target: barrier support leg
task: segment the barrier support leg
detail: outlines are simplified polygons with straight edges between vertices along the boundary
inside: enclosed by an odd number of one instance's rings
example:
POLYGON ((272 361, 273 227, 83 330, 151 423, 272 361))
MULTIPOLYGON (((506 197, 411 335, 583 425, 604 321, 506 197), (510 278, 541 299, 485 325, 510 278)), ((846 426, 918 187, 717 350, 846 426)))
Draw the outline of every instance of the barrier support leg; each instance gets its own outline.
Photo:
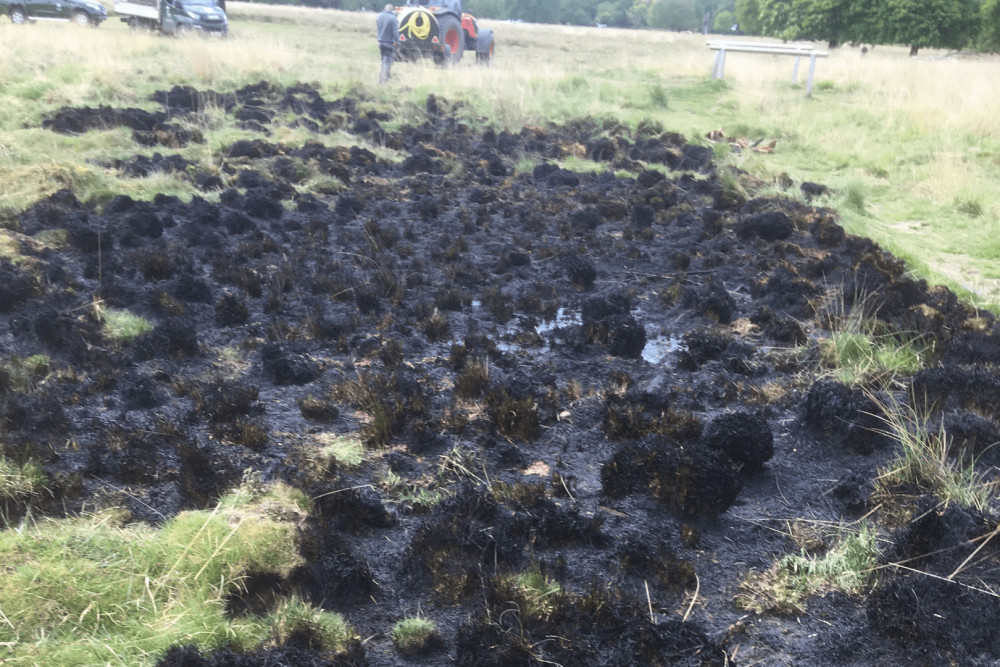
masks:
POLYGON ((724 78, 724 69, 725 65, 726 53, 725 49, 720 49, 718 55, 716 74, 714 78, 720 80, 724 78))
POLYGON ((795 56, 795 57, 791 82, 793 85, 797 83, 797 79, 799 68, 800 60, 800 56, 795 56))
POLYGON ((810 55, 810 62, 806 92, 807 96, 811 95, 813 85, 815 68, 816 64, 816 55, 810 55))

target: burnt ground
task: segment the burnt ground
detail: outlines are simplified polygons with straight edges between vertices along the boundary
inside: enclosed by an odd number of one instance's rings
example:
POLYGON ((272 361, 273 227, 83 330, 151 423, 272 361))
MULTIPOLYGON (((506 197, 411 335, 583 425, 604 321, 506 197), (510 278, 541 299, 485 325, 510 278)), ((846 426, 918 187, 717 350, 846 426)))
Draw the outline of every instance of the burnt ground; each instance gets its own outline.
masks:
MULTIPOLYGON (((108 165, 132 176, 174 169, 220 200, 115 197, 99 212, 64 190, 5 224, 20 247, 20 261, 1 260, 0 339, 7 368, 32 355, 47 354, 49 364, 26 382, 0 374, 3 455, 42 462, 52 493, 32 512, 54 514, 121 504, 139 521, 158 522, 183 509, 207 507, 251 470, 304 489, 317 505, 300 538, 306 565, 287 578, 254 572, 231 613, 263 613, 278 593, 294 593, 346 616, 363 640, 337 658, 298 644, 243 656, 176 646, 162 665, 479 664, 515 665, 737 664, 993 664, 1000 659, 997 516, 942 504, 917 485, 877 490, 873 482, 899 445, 881 434, 868 393, 836 382, 820 363, 818 344, 854 305, 862 305, 882 330, 910 332, 935 342, 928 369, 888 385, 900 401, 920 395, 960 456, 974 456, 984 475, 996 468, 1000 397, 1000 331, 993 316, 964 304, 949 290, 909 278, 902 263, 868 240, 844 233, 834 212, 789 199, 748 199, 713 163, 712 152, 650 123, 635 130, 590 120, 514 133, 470 129, 447 103, 432 97, 419 124, 386 131, 386 116, 362 99, 327 100, 307 85, 284 89, 264 82, 228 95, 179 87, 156 95, 164 111, 65 108, 44 122, 54 132, 79 132, 125 124, 141 145, 162 147, 162 153, 108 165), (746 610, 743 581, 804 546, 800 527, 863 518, 878 522, 884 561, 864 595, 816 594, 792 609, 746 610), (217 173, 170 154, 170 148, 204 139, 192 128, 204 104, 225 109, 260 138, 231 144, 217 173), (277 118, 320 134, 340 129, 405 156, 393 164, 364 148, 272 144, 266 131, 277 118), (400 655, 388 635, 395 621, 418 612, 436 621, 440 637, 422 655, 400 655), (129 343, 108 338, 95 314, 99 308, 129 309, 155 326, 129 343), (505 575, 534 568, 562 586, 542 610, 511 588, 505 575), (348 469, 318 455, 328 433, 358 435, 366 443, 366 462, 348 469), (607 164, 604 173, 577 175, 553 164, 572 154, 607 164), (337 191, 303 192, 297 187, 312 172, 339 179, 337 191), (514 173, 524 155, 539 161, 532 173, 514 173)), ((821 535, 806 546, 820 555, 831 539, 821 535)), ((12 521, 26 508, 8 501, 4 513, 12 521)), ((799 184, 808 195, 825 188, 799 184)))

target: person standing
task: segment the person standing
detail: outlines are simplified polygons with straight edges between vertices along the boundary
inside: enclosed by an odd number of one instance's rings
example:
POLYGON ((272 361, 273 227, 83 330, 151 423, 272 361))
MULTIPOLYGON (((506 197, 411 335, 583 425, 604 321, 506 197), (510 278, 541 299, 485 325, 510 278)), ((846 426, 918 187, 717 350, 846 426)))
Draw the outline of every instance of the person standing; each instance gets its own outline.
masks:
POLYGON ((398 21, 393 4, 386 4, 384 9, 376 18, 377 38, 381 54, 381 65, 379 83, 385 83, 391 76, 391 69, 394 59, 399 36, 398 27, 398 21))

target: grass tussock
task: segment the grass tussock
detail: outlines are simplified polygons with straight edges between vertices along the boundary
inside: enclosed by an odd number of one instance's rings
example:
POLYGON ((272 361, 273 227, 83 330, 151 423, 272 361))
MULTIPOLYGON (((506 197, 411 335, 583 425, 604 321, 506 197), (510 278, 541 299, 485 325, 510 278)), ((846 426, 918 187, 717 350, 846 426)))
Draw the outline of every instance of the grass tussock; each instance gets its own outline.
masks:
POLYGON ((316 436, 322 446, 317 456, 322 460, 333 461, 338 465, 347 468, 359 466, 364 460, 364 446, 360 439, 353 437, 327 433, 316 436))
POLYGON ((882 382, 895 377, 912 375, 921 369, 933 351, 933 341, 918 335, 898 331, 866 312, 870 300, 864 297, 855 299, 855 305, 845 310, 842 300, 834 309, 835 313, 829 316, 830 336, 820 341, 820 359, 823 367, 830 370, 837 379, 845 384, 854 385, 882 382))
POLYGON ((103 309, 102 314, 104 334, 109 338, 126 342, 131 342, 140 335, 152 331, 153 327, 152 323, 140 316, 134 314, 127 310, 109 309, 103 309))
POLYGON ((512 573, 500 577, 497 586, 503 597, 513 603, 522 617, 529 620, 547 620, 557 608, 562 600, 563 589, 558 582, 553 580, 541 571, 538 567, 534 566, 525 571, 512 573))
POLYGON ((158 527, 128 523, 122 512, 111 510, 72 519, 47 520, 0 533, 0 560, 5 566, 0 584, 0 604, 5 620, 0 626, 0 640, 12 664, 81 665, 107 664, 149 665, 170 645, 192 643, 209 650, 223 645, 249 650, 270 642, 282 642, 295 632, 308 631, 327 649, 338 650, 351 634, 341 618, 314 609, 296 599, 287 601, 266 617, 228 618, 225 612, 225 597, 238 591, 242 577, 250 571, 286 574, 301 562, 296 545, 297 519, 305 516, 309 500, 283 484, 270 487, 248 483, 223 498, 214 510, 181 513, 158 527))
POLYGON ((394 625, 391 634, 394 644, 401 653, 408 655, 417 654, 425 650, 430 642, 435 638, 437 631, 436 624, 432 620, 422 616, 415 616, 402 619, 394 625))
POLYGON ((879 554, 876 529, 864 521, 856 528, 841 531, 832 546, 820 555, 811 555, 804 548, 800 554, 784 556, 766 572, 752 575, 744 581, 742 592, 736 598, 735 603, 742 608, 760 613, 769 612, 786 614, 801 613, 805 599, 810 596, 836 590, 851 594, 861 594, 868 584, 876 568, 879 554))
POLYGON ((0 375, 4 379, 3 383, 11 390, 24 393, 31 393, 44 379, 50 373, 51 358, 44 354, 36 354, 25 357, 14 355, 4 364, 0 366, 0 375))
POLYGON ((877 479, 878 485, 887 490, 903 484, 913 484, 936 497, 945 504, 952 503, 982 511, 988 507, 998 490, 998 481, 988 479, 976 468, 974 459, 964 457, 962 452, 956 452, 951 439, 941 424, 936 430, 927 416, 911 406, 903 405, 890 398, 885 400, 875 399, 881 413, 879 417, 885 425, 884 433, 900 444, 900 451, 881 471, 877 479))
POLYGON ((33 462, 17 463, 0 454, 0 501, 22 501, 38 495, 43 492, 45 483, 45 475, 40 466, 33 462))

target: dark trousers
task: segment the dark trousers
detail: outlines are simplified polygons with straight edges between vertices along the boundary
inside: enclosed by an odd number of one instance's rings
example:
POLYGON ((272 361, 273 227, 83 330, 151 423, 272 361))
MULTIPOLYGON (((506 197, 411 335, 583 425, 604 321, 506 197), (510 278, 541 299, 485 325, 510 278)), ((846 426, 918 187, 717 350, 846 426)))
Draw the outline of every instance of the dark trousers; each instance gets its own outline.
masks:
POLYGON ((395 47, 380 45, 381 59, 381 66, 379 80, 380 83, 385 83, 391 76, 391 69, 395 56, 395 47))

